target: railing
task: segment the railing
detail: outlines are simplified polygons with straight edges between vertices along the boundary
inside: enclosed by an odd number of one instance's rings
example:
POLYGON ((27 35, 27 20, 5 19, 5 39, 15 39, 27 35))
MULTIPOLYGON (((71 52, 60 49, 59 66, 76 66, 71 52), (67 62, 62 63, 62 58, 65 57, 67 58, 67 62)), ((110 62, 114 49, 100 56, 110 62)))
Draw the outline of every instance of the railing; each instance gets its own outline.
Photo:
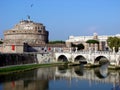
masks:
POLYGON ((69 53, 82 54, 106 54, 110 55, 115 54, 120 54, 120 53, 113 52, 109 51, 86 51, 80 50, 82 51, 60 51, 55 53, 69 53))

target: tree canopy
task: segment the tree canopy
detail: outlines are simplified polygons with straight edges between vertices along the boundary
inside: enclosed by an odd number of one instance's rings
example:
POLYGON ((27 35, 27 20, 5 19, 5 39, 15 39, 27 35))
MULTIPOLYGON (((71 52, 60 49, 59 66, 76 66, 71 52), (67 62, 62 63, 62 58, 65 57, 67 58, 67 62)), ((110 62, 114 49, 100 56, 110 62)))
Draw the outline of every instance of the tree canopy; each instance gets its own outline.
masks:
POLYGON ((107 43, 110 48, 113 49, 114 46, 115 48, 116 53, 117 52, 119 47, 120 47, 120 38, 116 37, 110 37, 107 39, 107 43))
POLYGON ((77 47, 79 49, 77 50, 81 50, 84 49, 84 45, 82 44, 76 44, 78 45, 71 43, 71 47, 75 47, 73 48, 77 47))
POLYGON ((87 40, 86 43, 93 44, 99 44, 99 41, 98 40, 90 39, 91 40, 87 40))
POLYGON ((1 42, 0 40, 0 44, 3 44, 2 40, 1 42))
POLYGON ((59 44, 57 43, 61 44, 65 44, 65 41, 60 40, 62 41, 56 40, 58 41, 49 41, 49 44, 59 44))

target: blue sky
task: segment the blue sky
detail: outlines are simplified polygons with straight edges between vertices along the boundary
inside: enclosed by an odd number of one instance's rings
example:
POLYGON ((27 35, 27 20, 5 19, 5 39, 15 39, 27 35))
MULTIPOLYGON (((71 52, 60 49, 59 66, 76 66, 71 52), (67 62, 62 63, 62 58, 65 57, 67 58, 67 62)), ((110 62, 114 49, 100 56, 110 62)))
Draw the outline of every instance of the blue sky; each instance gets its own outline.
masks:
POLYGON ((27 19, 27 15, 29 15, 31 16, 31 20, 42 23, 46 26, 46 28, 49 32, 49 39, 52 40, 64 40, 68 39, 68 36, 72 35, 77 36, 81 36, 93 35, 94 32, 98 33, 98 35, 112 35, 120 33, 120 0, 0 0, 0 37, 3 37, 3 32, 6 30, 13 28, 13 26, 21 20, 23 19, 27 19))

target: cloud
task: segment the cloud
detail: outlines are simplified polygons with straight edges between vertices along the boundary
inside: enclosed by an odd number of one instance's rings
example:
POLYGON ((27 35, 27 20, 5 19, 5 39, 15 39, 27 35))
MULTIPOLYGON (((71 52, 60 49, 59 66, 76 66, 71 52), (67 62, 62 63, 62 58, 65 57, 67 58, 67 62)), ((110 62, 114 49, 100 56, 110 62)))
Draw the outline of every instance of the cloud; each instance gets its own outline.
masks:
POLYGON ((91 26, 87 28, 86 31, 87 34, 92 34, 90 33, 94 34, 92 33, 97 33, 98 27, 96 26, 91 26))

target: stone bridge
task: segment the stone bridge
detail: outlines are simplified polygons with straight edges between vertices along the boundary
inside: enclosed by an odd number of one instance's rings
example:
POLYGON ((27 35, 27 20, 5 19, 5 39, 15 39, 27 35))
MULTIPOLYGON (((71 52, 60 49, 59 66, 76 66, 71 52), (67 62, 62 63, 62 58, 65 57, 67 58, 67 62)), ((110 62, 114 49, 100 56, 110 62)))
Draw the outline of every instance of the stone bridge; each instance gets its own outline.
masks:
POLYGON ((99 63, 100 60, 105 60, 103 59, 110 61, 108 62, 112 65, 119 65, 120 63, 120 52, 115 53, 117 52, 103 51, 77 51, 75 52, 55 52, 54 54, 56 62, 57 61, 66 61, 75 63, 76 61, 76 63, 79 62, 79 63, 82 62, 93 64, 99 63))

